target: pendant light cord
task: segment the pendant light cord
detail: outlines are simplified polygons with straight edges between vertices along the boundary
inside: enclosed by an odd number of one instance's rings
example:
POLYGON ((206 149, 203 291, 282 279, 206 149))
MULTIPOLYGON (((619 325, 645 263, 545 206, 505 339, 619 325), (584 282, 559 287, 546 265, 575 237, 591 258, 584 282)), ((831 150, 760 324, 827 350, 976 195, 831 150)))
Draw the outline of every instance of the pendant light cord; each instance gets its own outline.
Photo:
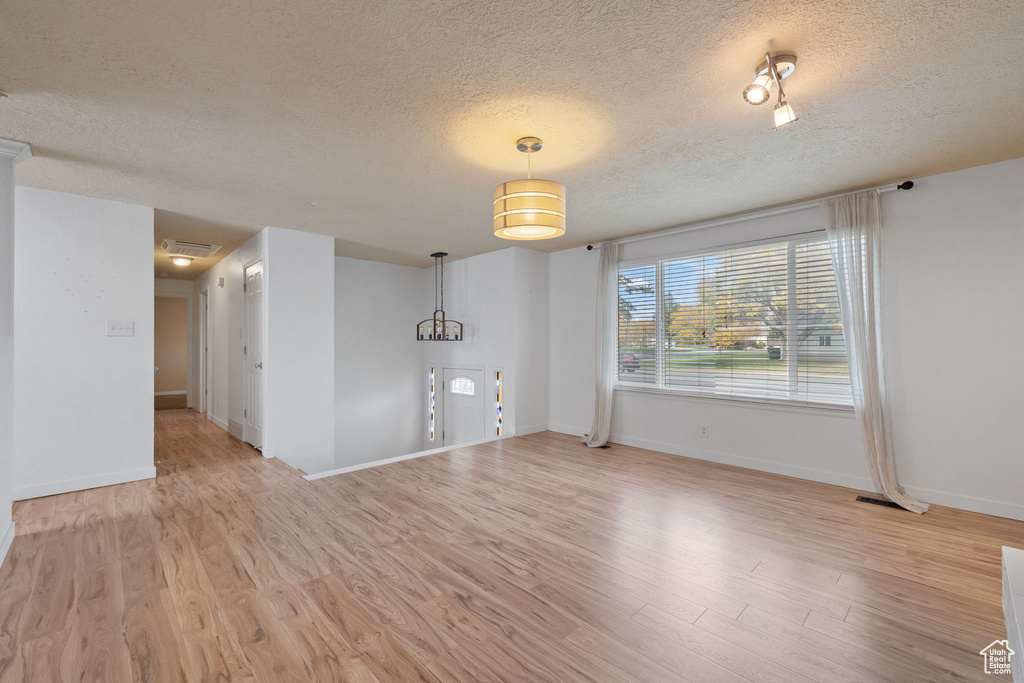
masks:
POLYGON ((444 270, 444 266, 443 255, 440 259, 440 294, 441 310, 444 311, 443 294, 444 296, 443 284, 444 270))
POLYGON ((438 309, 438 258, 435 257, 435 313, 438 309))

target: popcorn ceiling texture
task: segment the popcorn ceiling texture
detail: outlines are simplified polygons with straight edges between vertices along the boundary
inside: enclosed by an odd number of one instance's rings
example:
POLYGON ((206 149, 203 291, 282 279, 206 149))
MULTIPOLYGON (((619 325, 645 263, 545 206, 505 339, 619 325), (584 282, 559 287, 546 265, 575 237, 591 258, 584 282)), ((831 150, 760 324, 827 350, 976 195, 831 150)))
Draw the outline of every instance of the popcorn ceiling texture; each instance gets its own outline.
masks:
MULTIPOLYGON (((18 169, 19 184, 157 207, 157 236, 218 242, 224 255, 262 227, 272 225, 333 235, 340 255, 427 266, 430 252, 443 248, 458 258, 509 246, 491 235, 491 198, 495 184, 525 175, 525 156, 513 150, 518 136, 540 135, 546 148, 533 158, 535 175, 557 179, 568 188, 568 236, 528 247, 555 250, 783 202, 1024 156, 1023 3, 1018 0, 717 1, 671 0, 466 2, 462 0, 219 0, 8 0, 0 5, 0 91, 0 136, 30 142, 35 156, 18 169), (771 130, 771 105, 751 107, 740 94, 767 49, 797 52, 799 68, 784 84, 801 121, 777 132, 771 130)), ((197 264, 183 274, 191 278, 210 264, 197 264)))

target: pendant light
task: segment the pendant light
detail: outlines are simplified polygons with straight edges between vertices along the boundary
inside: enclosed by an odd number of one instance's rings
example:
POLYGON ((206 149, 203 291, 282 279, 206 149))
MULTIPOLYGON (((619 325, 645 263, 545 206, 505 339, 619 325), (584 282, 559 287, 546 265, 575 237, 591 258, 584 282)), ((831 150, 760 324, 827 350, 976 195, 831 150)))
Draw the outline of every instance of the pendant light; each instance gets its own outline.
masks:
POLYGON ((443 305, 443 258, 449 254, 442 252, 436 252, 430 255, 435 261, 434 267, 435 271, 435 310, 432 318, 422 321, 417 325, 416 338, 420 341, 463 341, 464 337, 462 323, 454 320, 447 320, 443 305))
POLYGON ((515 240, 535 240, 555 238, 565 234, 565 187, 559 183, 550 180, 532 179, 532 170, 529 156, 541 150, 543 141, 535 137, 525 137, 517 140, 517 149, 528 155, 528 179, 514 180, 497 185, 494 194, 494 213, 493 226, 494 234, 499 238, 515 240))

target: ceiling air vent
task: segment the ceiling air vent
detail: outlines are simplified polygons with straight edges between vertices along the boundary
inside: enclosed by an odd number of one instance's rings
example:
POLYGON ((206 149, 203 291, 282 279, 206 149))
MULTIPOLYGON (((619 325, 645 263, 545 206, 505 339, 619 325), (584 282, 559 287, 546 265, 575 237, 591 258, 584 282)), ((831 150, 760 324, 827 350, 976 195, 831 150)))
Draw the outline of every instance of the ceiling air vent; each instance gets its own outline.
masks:
POLYGON ((199 258, 207 257, 215 253, 221 248, 220 245, 215 245, 181 240, 165 239, 160 247, 171 255, 178 255, 199 258))

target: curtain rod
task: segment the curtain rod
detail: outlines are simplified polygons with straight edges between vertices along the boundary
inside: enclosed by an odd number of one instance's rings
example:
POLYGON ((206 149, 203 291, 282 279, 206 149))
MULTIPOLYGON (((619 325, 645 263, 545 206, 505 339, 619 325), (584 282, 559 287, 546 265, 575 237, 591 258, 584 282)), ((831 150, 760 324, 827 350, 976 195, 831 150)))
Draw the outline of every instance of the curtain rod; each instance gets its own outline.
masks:
MULTIPOLYGON (((804 200, 781 205, 771 208, 751 211, 721 218, 686 224, 656 231, 607 241, 622 244, 710 228, 733 223, 787 213, 817 206, 823 201, 851 195, 866 191, 877 190, 880 194, 898 190, 911 190, 914 186, 914 181, 906 181, 896 185, 888 185, 826 196, 811 200, 804 200)), ((587 249, 591 250, 601 245, 587 245, 587 249)))

